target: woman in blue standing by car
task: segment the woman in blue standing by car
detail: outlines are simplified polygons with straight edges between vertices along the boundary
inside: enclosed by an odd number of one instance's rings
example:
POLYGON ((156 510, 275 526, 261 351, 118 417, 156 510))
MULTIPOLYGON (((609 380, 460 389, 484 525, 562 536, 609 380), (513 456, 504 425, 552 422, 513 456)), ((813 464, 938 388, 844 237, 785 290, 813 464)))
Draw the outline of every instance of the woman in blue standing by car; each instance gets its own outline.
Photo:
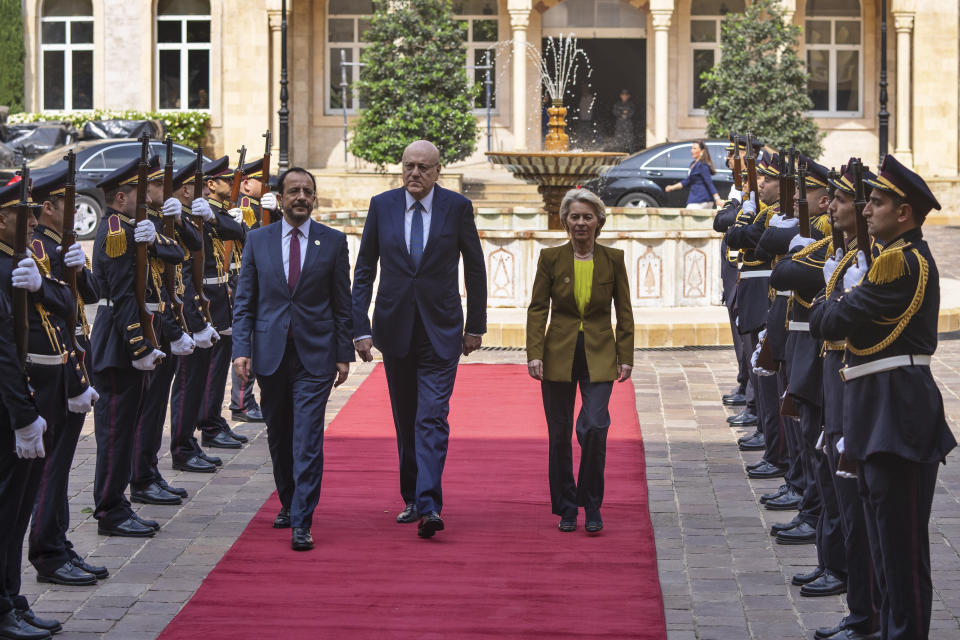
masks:
POLYGON ((667 192, 689 187, 689 191, 686 208, 691 209, 707 209, 722 206, 722 201, 712 179, 712 175, 716 173, 709 151, 702 140, 698 140, 691 145, 691 153, 693 160, 689 168, 688 177, 682 181, 673 184, 666 187, 667 192))

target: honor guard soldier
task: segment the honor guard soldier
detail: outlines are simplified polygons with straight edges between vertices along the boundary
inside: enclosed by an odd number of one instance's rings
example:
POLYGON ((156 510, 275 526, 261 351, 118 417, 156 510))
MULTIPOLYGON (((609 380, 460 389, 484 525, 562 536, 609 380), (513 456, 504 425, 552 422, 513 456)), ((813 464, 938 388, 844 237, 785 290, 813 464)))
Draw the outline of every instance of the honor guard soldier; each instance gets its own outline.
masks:
POLYGON ((149 255, 175 264, 182 260, 183 253, 172 240, 159 237, 153 222, 148 219, 136 222, 139 159, 134 159, 107 176, 98 186, 103 190, 107 206, 94 243, 93 269, 101 294, 92 336, 93 361, 92 374, 94 385, 102 396, 94 408, 97 456, 94 486, 95 514, 100 534, 137 537, 152 537, 160 525, 136 516, 124 493, 129 482, 137 427, 141 413, 147 372, 154 370, 166 354, 150 341, 141 320, 152 322, 152 317, 143 300, 139 300, 135 285, 138 270, 137 244, 147 245, 149 255))
MULTIPOLYGON (((83 359, 85 368, 90 366, 89 328, 84 311, 85 304, 96 304, 100 295, 87 258, 80 244, 73 241, 63 253, 66 194, 69 178, 68 167, 65 162, 60 169, 34 182, 32 190, 33 199, 38 205, 38 224, 34 231, 31 248, 34 255, 51 277, 59 281, 66 280, 66 270, 75 270, 78 297, 75 303, 75 316, 64 324, 66 342, 80 347, 72 354, 68 384, 68 411, 62 428, 54 432, 45 460, 38 498, 33 510, 29 540, 29 559, 37 571, 37 581, 66 585, 91 585, 110 575, 106 567, 89 565, 76 553, 67 537, 70 519, 68 496, 69 475, 84 421, 98 396, 77 361, 83 359)), ((74 211, 70 211, 70 225, 74 211)))
POLYGON ((17 223, 20 216, 26 216, 27 236, 19 239, 25 245, 36 224, 35 208, 22 191, 24 185, 16 183, 0 190, 0 399, 2 403, 0 434, 0 511, 0 556, 3 560, 0 570, 0 637, 26 639, 46 638, 61 628, 60 622, 35 617, 25 597, 20 594, 22 546, 43 472, 46 449, 52 445, 55 431, 63 429, 67 410, 68 352, 61 332, 65 324, 61 319, 69 314, 74 304, 69 288, 63 283, 43 275, 34 257, 22 257, 15 263, 15 249, 18 243, 17 223), (26 345, 17 340, 27 329, 26 345), (16 307, 19 296, 27 308, 16 307), (18 325, 23 317, 29 326, 18 325))
POLYGON ((928 527, 939 465, 957 444, 945 420, 942 397, 929 367, 936 346, 940 291, 937 267, 921 231, 927 212, 941 207, 922 178, 888 154, 876 179, 868 182, 872 189, 863 212, 869 233, 884 247, 869 266, 863 247, 858 250, 856 263, 845 270, 842 293, 833 292, 811 313, 811 325, 826 340, 845 341, 846 357, 841 376, 844 381, 843 436, 837 445, 843 457, 855 462, 872 548, 881 583, 881 635, 886 639, 925 638, 929 632, 932 596, 928 527))

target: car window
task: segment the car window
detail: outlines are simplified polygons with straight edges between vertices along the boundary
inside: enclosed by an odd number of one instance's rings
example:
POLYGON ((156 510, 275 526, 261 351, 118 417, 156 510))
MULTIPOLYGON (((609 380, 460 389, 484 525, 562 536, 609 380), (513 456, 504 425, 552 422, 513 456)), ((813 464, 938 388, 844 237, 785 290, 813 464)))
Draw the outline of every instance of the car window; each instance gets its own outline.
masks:
POLYGON ((660 169, 687 169, 692 161, 690 153, 690 145, 684 145, 672 147, 655 156, 644 165, 645 169, 655 168, 660 169))
POLYGON ((101 171, 105 168, 103 156, 103 152, 97 152, 86 160, 79 169, 79 171, 101 171))
POLYGON ((135 143, 127 144, 117 145, 109 147, 102 152, 104 166, 102 167, 107 170, 114 170, 119 168, 139 155, 140 144, 135 143))
POLYGON ((716 170, 719 172, 725 171, 729 171, 725 164, 726 152, 726 143, 707 143, 708 148, 716 170))
POLYGON ((188 164, 196 159, 196 152, 192 151, 185 147, 174 145, 174 165, 176 170, 180 170, 188 164))

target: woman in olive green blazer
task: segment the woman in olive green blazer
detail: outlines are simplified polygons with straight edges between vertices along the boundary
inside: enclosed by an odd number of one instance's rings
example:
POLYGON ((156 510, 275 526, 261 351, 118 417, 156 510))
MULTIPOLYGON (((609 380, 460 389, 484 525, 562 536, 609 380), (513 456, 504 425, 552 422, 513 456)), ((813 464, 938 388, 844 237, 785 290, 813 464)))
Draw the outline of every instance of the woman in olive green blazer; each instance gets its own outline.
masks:
POLYGON ((560 516, 559 530, 566 532, 575 531, 579 505, 585 508, 585 529, 593 534, 603 528, 600 510, 603 495, 606 436, 610 421, 608 405, 614 379, 621 382, 630 378, 633 362, 633 315, 623 251, 603 246, 595 241, 605 220, 604 205, 596 195, 586 189, 572 189, 564 196, 560 209, 560 219, 570 238, 570 243, 541 251, 527 318, 526 342, 529 375, 541 382, 549 439, 549 478, 553 513, 560 516), (579 481, 574 481, 571 440, 575 399, 578 385, 583 406, 576 420, 577 439, 581 447, 579 481), (616 315, 616 330, 611 325, 611 305, 616 315))

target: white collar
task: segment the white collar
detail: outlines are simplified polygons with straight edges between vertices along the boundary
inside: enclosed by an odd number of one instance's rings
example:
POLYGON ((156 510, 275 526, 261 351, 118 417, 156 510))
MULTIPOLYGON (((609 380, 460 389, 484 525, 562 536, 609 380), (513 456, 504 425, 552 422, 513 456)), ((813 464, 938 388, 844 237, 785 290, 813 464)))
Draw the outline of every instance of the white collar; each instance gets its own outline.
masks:
MULTIPOLYGON (((432 203, 436 189, 433 186, 430 191, 422 198, 419 200, 424 210, 424 213, 429 214, 432 212, 432 203)), ((405 188, 404 191, 406 202, 406 211, 412 209, 416 200, 405 188)))
MULTIPOLYGON (((291 233, 294 228, 285 218, 281 218, 282 237, 287 237, 291 233)), ((306 221, 297 227, 304 237, 309 237, 309 228, 311 221, 309 217, 306 221)))

